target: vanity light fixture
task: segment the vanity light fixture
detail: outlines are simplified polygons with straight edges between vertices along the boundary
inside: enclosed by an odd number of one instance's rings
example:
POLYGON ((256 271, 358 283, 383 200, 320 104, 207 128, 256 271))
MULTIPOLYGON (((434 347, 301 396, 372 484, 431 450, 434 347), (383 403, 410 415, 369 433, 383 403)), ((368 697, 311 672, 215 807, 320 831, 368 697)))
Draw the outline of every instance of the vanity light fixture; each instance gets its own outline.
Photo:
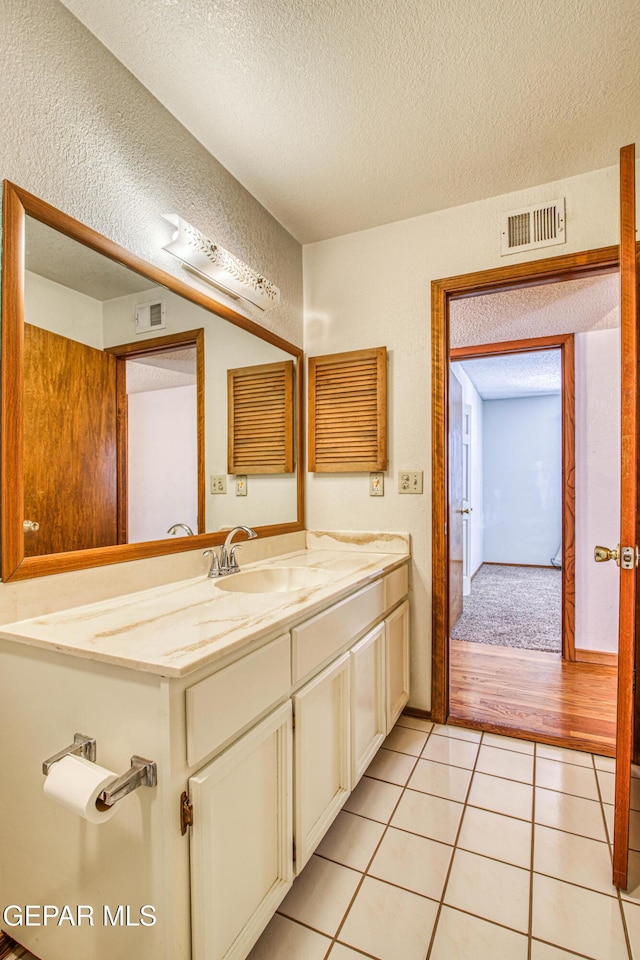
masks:
POLYGON ((181 261, 186 268, 193 271, 210 283, 231 296, 244 299, 265 311, 277 305, 280 300, 280 292, 277 286, 222 247, 211 240, 190 224, 174 213, 163 217, 176 228, 171 241, 162 248, 181 261))

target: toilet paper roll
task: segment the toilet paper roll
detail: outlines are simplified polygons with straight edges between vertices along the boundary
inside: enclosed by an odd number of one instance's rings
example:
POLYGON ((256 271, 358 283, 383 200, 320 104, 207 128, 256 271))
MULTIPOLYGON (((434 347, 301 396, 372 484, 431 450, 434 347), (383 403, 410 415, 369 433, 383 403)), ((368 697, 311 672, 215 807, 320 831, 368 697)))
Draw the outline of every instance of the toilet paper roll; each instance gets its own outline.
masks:
POLYGON ((67 755, 52 765, 49 773, 44 780, 44 795, 66 807, 74 813, 92 823, 99 824, 109 820, 116 811, 116 804, 106 809, 100 810, 96 807, 96 800, 102 791, 117 778, 118 774, 82 757, 71 755, 67 755))

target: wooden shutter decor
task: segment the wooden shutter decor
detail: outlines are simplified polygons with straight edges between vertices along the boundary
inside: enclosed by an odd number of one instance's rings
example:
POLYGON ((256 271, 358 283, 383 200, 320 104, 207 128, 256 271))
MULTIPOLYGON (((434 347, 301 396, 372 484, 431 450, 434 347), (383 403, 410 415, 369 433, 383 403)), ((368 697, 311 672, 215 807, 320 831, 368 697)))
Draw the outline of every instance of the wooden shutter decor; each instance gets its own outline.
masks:
POLYGON ((309 472, 367 472, 387 469, 387 351, 385 346, 371 349, 309 358, 309 395, 308 412, 309 434, 309 472))
POLYGON ((274 363, 227 370, 228 402, 228 473, 242 475, 292 473, 294 468, 293 407, 293 361, 283 361, 274 363))

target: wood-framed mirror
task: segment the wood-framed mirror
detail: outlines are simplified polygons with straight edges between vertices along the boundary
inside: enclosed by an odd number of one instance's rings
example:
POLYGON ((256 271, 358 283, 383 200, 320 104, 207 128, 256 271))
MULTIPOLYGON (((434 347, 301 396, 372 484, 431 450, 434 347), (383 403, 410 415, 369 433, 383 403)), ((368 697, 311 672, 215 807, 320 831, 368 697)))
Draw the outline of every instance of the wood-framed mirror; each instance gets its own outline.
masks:
POLYGON ((7 180, 4 184, 2 283, 1 527, 3 581, 17 580, 196 549, 222 543, 229 528, 239 523, 251 525, 261 537, 304 530, 302 414, 302 350, 200 291, 145 261, 7 180), (255 473, 241 485, 247 496, 237 497, 227 460, 227 369, 292 362, 294 370, 294 433, 295 463, 278 472, 255 473))

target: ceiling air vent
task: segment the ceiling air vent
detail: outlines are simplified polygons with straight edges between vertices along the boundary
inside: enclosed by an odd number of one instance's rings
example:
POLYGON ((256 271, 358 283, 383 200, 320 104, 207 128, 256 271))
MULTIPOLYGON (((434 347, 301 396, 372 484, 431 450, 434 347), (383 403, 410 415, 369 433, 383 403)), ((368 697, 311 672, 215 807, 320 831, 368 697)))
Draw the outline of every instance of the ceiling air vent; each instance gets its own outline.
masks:
POLYGON ((138 304, 135 311, 135 326, 136 334, 145 333, 153 330, 166 328, 164 301, 155 301, 138 304))
POLYGON ((542 205, 535 205, 504 213, 502 222, 501 251, 502 255, 558 244, 565 242, 565 199, 561 198, 542 205))

